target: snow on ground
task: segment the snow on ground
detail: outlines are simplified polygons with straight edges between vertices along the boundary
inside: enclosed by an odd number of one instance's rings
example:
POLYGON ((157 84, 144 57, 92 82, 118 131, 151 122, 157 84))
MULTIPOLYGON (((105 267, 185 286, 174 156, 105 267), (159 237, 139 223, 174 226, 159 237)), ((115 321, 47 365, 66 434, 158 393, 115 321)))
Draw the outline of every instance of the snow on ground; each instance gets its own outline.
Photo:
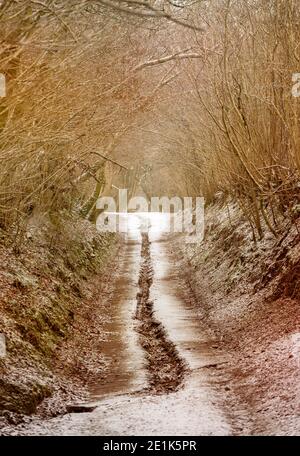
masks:
MULTIPOLYGON (((123 436, 128 435, 145 436, 208 435, 227 435, 231 434, 231 428, 227 420, 218 407, 216 398, 211 389, 204 386, 199 379, 192 376, 183 390, 168 395, 160 396, 132 396, 128 395, 111 398, 100 403, 98 407, 91 413, 77 414, 70 414, 42 422, 32 422, 28 427, 19 426, 10 434, 23 435, 116 435, 123 436)), ((204 375, 202 381, 205 382, 204 375)))

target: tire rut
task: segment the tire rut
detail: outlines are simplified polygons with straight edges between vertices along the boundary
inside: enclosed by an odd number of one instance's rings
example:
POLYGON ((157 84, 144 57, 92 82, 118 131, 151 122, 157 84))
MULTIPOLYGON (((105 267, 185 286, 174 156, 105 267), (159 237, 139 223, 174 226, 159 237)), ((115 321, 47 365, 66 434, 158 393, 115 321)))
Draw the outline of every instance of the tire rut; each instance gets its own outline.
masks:
POLYGON ((153 270, 151 262, 150 242, 147 234, 142 234, 142 245, 141 252, 142 262, 139 277, 139 291, 137 294, 137 307, 135 317, 137 321, 136 330, 139 335, 139 340, 146 354, 149 380, 149 387, 146 389, 156 394, 161 394, 175 391, 179 389, 182 384, 188 370, 184 360, 180 356, 174 343, 168 339, 166 331, 162 324, 156 319, 153 307, 153 303, 150 298, 150 289, 153 282, 153 270))

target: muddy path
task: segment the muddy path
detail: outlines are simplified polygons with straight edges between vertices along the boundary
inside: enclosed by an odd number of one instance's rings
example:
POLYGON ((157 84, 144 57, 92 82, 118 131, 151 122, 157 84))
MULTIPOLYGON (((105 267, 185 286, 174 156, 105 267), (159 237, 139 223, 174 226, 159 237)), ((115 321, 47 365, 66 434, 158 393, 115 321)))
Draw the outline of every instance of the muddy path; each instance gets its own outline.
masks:
POLYGON ((148 234, 142 233, 142 241, 141 256, 142 260, 139 278, 139 291, 137 295, 136 319, 137 321, 136 330, 139 334, 139 340, 145 352, 147 361, 148 381, 149 384, 148 391, 156 393, 164 393, 176 391, 181 385, 187 370, 187 366, 183 359, 179 355, 175 345, 168 337, 168 335, 162 323, 156 318, 154 310, 154 303, 151 298, 150 292, 153 281, 153 269, 151 259, 150 243, 148 234))
POLYGON ((215 336, 203 325, 199 308, 185 283, 179 278, 178 267, 170 253, 170 240, 161 233, 162 219, 157 215, 152 215, 147 234, 141 231, 142 220, 135 220, 129 229, 122 261, 121 275, 117 279, 116 290, 111 303, 111 319, 106 328, 110 336, 103 348, 104 353, 112 359, 111 368, 109 374, 90 385, 90 397, 80 410, 89 413, 73 413, 47 420, 34 419, 30 424, 15 426, 8 434, 35 435, 230 435, 240 433, 250 433, 247 411, 240 403, 233 414, 229 388, 230 376, 226 368, 228 360, 215 336))
POLYGON ((101 341, 101 348, 106 357, 109 361, 109 367, 108 371, 104 372, 103 378, 97 379, 89 385, 90 398, 92 402, 97 401, 108 396, 126 394, 142 390, 146 385, 146 381, 147 372, 145 366, 145 359, 144 352, 139 341, 138 333, 135 330, 135 322, 133 318, 136 311, 136 298, 140 269, 140 243, 133 239, 129 239, 120 251, 118 276, 111 278, 115 281, 114 292, 108 305, 109 318, 104 327, 105 333, 105 341, 101 341))

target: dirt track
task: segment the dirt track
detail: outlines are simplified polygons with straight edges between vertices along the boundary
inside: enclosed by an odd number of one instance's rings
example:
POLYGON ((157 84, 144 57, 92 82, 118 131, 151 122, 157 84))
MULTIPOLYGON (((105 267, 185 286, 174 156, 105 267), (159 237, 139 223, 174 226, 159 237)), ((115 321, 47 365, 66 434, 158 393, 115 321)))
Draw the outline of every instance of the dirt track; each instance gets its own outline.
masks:
MULTIPOLYGON (((218 331, 206 314, 205 303, 201 301, 201 293, 196 296, 186 275, 192 271, 182 271, 182 265, 174 253, 176 246, 173 241, 160 233, 159 222, 154 221, 148 235, 135 230, 129 236, 123 255, 115 292, 110 302, 112 319, 107 327, 109 336, 103 350, 111 359, 111 369, 107 376, 95 381, 90 388, 90 398, 81 410, 93 410, 86 413, 71 413, 48 420, 35 419, 29 424, 16 426, 7 430, 8 434, 39 435, 244 435, 262 433, 284 433, 284 427, 276 429, 276 423, 269 426, 255 410, 253 400, 248 400, 248 395, 259 394, 262 385, 253 383, 256 379, 254 373, 248 378, 238 375, 237 358, 241 365, 246 363, 218 331)), ((286 430, 290 434, 297 433, 297 428, 286 430)), ((208 298, 202 289, 203 300, 208 298)))
POLYGON ((185 299, 186 290, 184 284, 179 282, 176 271, 168 255, 168 244, 154 225, 148 236, 132 232, 132 238, 126 244, 133 254, 125 259, 123 266, 131 278, 128 282, 133 290, 132 279, 138 292, 135 305, 132 309, 130 317, 132 324, 128 321, 128 297, 124 296, 123 305, 127 310, 123 323, 116 332, 119 336, 118 354, 114 353, 116 366, 122 367, 122 343, 127 357, 125 365, 132 367, 118 374, 122 381, 116 375, 109 377, 111 385, 105 381, 91 387, 91 398, 86 405, 96 407, 91 413, 71 413, 48 420, 34 419, 30 424, 16 426, 7 431, 9 434, 108 435, 219 435, 234 433, 230 418, 222 407, 223 400, 227 393, 224 388, 225 378, 221 367, 227 364, 224 356, 216 347, 216 341, 212 334, 203 333, 195 303, 191 298, 185 299), (136 364, 137 346, 136 333, 144 351, 144 364, 136 364), (132 265, 137 263, 137 254, 140 263, 138 276, 136 269, 132 265), (133 392, 133 384, 137 388, 133 392))

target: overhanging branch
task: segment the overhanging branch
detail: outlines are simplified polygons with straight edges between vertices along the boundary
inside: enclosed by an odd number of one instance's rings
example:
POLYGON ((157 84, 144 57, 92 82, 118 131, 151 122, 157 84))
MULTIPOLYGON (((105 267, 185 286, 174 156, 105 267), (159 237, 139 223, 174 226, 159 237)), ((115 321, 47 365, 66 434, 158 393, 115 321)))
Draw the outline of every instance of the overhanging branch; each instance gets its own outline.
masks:
POLYGON ((180 19, 179 18, 164 10, 159 9, 151 5, 147 2, 142 0, 96 0, 102 5, 119 11, 127 14, 142 17, 164 19, 177 25, 197 31, 203 32, 205 30, 203 28, 180 19))

